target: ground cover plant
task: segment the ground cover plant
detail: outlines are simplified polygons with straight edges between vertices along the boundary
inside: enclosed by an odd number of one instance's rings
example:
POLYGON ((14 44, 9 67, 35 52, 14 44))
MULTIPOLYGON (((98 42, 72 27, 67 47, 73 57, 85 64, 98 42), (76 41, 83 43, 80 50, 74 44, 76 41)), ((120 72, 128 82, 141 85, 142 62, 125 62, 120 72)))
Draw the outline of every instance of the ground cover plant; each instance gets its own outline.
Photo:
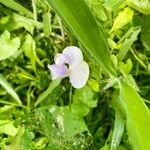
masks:
POLYGON ((0 0, 0 149, 5 150, 133 150, 150 150, 150 114, 149 110, 150 98, 150 15, 150 0, 51 0, 0 0))

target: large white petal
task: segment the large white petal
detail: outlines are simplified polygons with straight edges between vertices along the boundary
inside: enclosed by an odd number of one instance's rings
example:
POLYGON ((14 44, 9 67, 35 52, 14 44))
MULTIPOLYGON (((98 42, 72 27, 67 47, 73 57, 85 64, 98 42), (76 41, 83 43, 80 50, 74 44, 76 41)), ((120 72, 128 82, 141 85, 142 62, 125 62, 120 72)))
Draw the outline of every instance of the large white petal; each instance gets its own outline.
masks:
POLYGON ((82 88, 86 83, 88 79, 89 75, 89 68, 88 64, 84 61, 82 61, 77 67, 70 71, 70 73, 69 78, 70 76, 70 81, 73 87, 76 88, 82 88))
POLYGON ((67 58, 70 70, 71 69, 72 69, 80 64, 83 60, 83 56, 82 51, 77 47, 73 46, 70 46, 66 47, 63 51, 63 55, 67 58))

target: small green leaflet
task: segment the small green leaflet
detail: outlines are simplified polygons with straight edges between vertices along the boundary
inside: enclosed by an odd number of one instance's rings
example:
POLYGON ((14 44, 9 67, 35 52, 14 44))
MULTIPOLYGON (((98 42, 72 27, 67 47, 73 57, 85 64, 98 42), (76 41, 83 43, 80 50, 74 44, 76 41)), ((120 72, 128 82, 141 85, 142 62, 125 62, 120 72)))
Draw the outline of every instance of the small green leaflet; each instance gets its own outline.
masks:
POLYGON ((19 37, 18 37, 11 39, 10 38, 10 33, 8 31, 4 31, 4 32, 0 37, 0 61, 8 58, 12 56, 17 52, 19 47, 20 47, 20 41, 19 37))

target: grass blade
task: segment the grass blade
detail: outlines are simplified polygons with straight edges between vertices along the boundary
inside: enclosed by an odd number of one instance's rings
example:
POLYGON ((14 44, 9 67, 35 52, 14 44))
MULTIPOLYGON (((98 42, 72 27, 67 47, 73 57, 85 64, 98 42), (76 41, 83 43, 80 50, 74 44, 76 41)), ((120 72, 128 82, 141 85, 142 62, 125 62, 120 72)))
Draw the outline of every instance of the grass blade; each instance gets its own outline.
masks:
POLYGON ((45 91, 38 97, 36 102, 34 106, 36 107, 39 103, 40 103, 51 93, 52 93, 53 90, 60 84, 61 80, 62 79, 57 79, 59 80, 53 80, 50 84, 46 91, 45 91))
POLYGON ((115 120, 113 133, 110 147, 110 150, 116 150, 119 145, 124 131, 124 127, 125 121, 124 114, 123 114, 121 109, 120 108, 120 104, 121 106, 119 99, 119 93, 118 91, 114 94, 113 99, 113 104, 115 111, 115 120))
POLYGON ((130 139, 134 149, 137 150, 149 150, 150 146, 150 112, 144 103, 143 100, 138 94, 135 89, 124 82, 121 83, 120 99, 123 104, 125 112, 126 112, 126 116, 127 122, 126 120, 127 130, 129 135, 129 139, 130 139))
POLYGON ((0 73, 0 83, 3 87, 3 89, 4 87, 6 91, 13 97, 17 104, 18 103, 20 105, 23 103, 21 101, 17 94, 10 85, 0 73))
POLYGON ((32 12, 31 12, 27 9, 21 5, 16 2, 12 0, 0 0, 0 3, 4 4, 6 6, 19 12, 32 18, 33 18, 33 16, 32 12))
POLYGON ((84 46, 87 50, 96 60, 99 64, 104 70, 106 72, 110 75, 116 75, 116 73, 114 67, 110 58, 110 54, 109 49, 107 45, 106 40, 103 34, 101 27, 98 26, 95 19, 94 18, 88 7, 84 1, 85 0, 46 0, 51 7, 60 15, 63 20, 74 34, 84 46))

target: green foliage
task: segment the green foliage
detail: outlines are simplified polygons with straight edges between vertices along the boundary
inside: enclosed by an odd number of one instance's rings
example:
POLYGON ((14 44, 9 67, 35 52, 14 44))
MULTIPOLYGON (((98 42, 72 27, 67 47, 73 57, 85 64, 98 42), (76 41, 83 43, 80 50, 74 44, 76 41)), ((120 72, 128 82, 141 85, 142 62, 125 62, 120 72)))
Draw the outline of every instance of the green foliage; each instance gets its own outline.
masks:
POLYGON ((128 0, 126 1, 127 5, 128 5, 141 12, 148 15, 149 13, 150 15, 150 1, 148 0, 143 0, 145 1, 139 0, 134 0, 136 1, 128 0))
POLYGON ((141 34, 142 42, 146 49, 149 50, 150 50, 150 43, 149 42, 150 36, 149 31, 150 33, 149 25, 150 27, 150 15, 148 16, 143 16, 141 19, 141 34))
POLYGON ((21 104, 21 101, 17 94, 11 86, 0 73, 0 83, 6 90, 16 101, 18 104, 21 104))
POLYGON ((94 150, 132 150, 148 150, 150 146, 150 130, 149 126, 150 122, 149 102, 150 94, 150 82, 149 78, 150 70, 150 64, 149 23, 149 0, 137 0, 133 1, 129 0, 39 0, 26 1, 20 0, 0 0, 0 94, 0 149, 25 150, 83 150, 87 149, 94 150), (84 57, 90 68, 90 76, 86 86, 80 89, 74 89, 70 84, 68 79, 60 79, 51 81, 51 75, 46 65, 54 63, 54 58, 57 53, 61 53, 64 48, 70 45, 79 46, 83 53, 84 57))
POLYGON ((116 31, 117 30, 121 28, 126 25, 126 24, 131 22, 133 17, 133 12, 130 8, 126 7, 128 8, 123 8, 125 9, 120 12, 119 13, 117 17, 115 18, 114 23, 110 32, 116 31))
POLYGON ((47 1, 57 12, 64 20, 75 35, 80 41, 83 45, 88 51, 89 53, 93 55, 93 56, 99 64, 108 74, 112 75, 116 75, 116 73, 111 61, 110 56, 109 50, 107 45, 106 42, 105 36, 103 35, 102 28, 99 26, 97 24, 89 9, 85 3, 84 1, 72 1, 68 0, 66 1, 60 0, 62 1, 57 0, 55 1, 47 0, 47 1))
POLYGON ((143 149, 144 150, 148 150, 150 146, 149 139, 150 131, 149 127, 150 117, 150 112, 144 103, 142 98, 138 95, 135 89, 126 83, 122 82, 121 85, 120 90, 120 98, 123 104, 122 106, 124 107, 126 115, 127 123, 127 128, 129 136, 129 141, 130 139, 133 144, 133 148, 139 150, 143 149))
POLYGON ((12 56, 17 52, 20 45, 20 39, 17 37, 13 39, 10 39, 10 33, 7 31, 5 31, 0 37, 0 61, 8 58, 12 56))

